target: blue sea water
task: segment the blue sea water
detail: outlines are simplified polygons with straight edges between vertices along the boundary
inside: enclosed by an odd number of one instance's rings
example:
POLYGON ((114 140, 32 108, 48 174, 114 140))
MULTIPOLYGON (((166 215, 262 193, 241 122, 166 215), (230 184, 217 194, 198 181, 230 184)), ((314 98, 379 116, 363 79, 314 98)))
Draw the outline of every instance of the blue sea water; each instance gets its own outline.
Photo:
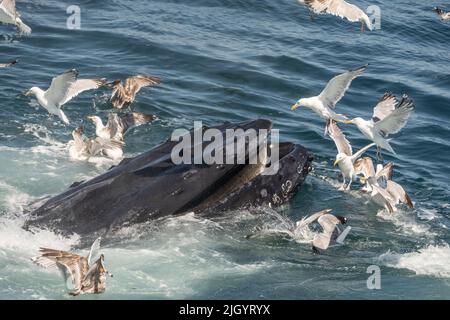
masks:
MULTIPOLYGON (((381 9, 381 29, 360 34, 359 26, 332 16, 317 16, 312 22, 306 9, 294 0, 159 0, 59 1, 17 0, 18 11, 33 30, 31 37, 19 36, 11 26, 0 26, 0 62, 20 58, 19 64, 0 72, 0 299, 286 299, 448 299, 450 295, 450 172, 448 168, 450 153, 450 67, 449 63, 450 23, 441 22, 431 8, 436 5, 450 6, 444 1, 394 0, 351 0, 362 8, 377 4, 381 9), (110 161, 81 162, 70 159, 66 147, 72 129, 83 124, 88 134, 93 135, 93 128, 85 116, 96 114, 105 118, 110 109, 106 90, 83 94, 64 107, 72 123, 67 127, 20 93, 33 86, 48 87, 52 77, 70 68, 78 68, 81 77, 105 77, 112 80, 136 74, 158 75, 163 79, 162 85, 142 90, 133 106, 134 110, 156 114, 160 120, 154 124, 138 127, 126 136, 125 157, 134 156, 158 144, 178 128, 190 128, 197 119, 209 124, 263 117, 272 120, 282 139, 301 143, 315 154, 314 170, 291 203, 277 211, 266 208, 259 216, 243 210, 212 219, 202 219, 189 215, 122 230, 103 244, 107 267, 115 274, 103 296, 68 297, 59 273, 38 268, 29 261, 41 245, 70 250, 82 240, 76 235, 66 238, 47 230, 38 230, 33 233, 21 229, 27 206, 41 197, 60 193, 72 183, 98 175, 112 166, 110 161), (406 128, 391 142, 399 157, 385 154, 385 161, 395 161, 395 180, 403 185, 415 203, 415 210, 401 210, 391 218, 355 189, 347 193, 338 192, 340 178, 332 163, 336 151, 332 141, 323 137, 323 122, 309 110, 290 111, 290 106, 299 98, 318 94, 333 75, 370 62, 365 74, 356 80, 337 107, 340 112, 349 116, 370 117, 372 108, 385 91, 410 94, 416 104, 416 111, 406 128), (353 229, 345 246, 333 248, 318 256, 312 255, 310 245, 273 235, 247 240, 246 235, 257 230, 281 229, 304 216, 324 208, 333 208, 335 213, 346 216, 353 229), (68 30, 66 7, 77 4, 81 10, 81 30, 68 30), (381 290, 369 290, 367 267, 377 265, 381 271, 381 290)), ((356 149, 368 143, 354 127, 346 125, 343 129, 356 149)))

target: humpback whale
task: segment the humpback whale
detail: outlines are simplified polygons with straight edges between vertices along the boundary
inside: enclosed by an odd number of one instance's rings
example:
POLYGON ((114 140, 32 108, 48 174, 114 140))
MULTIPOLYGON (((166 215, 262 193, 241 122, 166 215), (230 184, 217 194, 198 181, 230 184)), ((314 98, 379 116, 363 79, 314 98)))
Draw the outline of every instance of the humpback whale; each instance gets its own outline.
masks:
MULTIPOLYGON (((119 164, 106 172, 88 181, 73 184, 68 190, 47 200, 42 206, 31 212, 24 228, 44 227, 66 234, 76 233, 83 236, 100 236, 123 227, 169 216, 180 215, 191 212, 201 215, 217 215, 225 211, 247 207, 270 206, 276 207, 285 203, 293 196, 311 170, 312 154, 300 145, 288 142, 273 144, 267 148, 268 159, 275 146, 278 151, 277 163, 278 170, 267 175, 265 170, 271 170, 273 164, 262 161, 253 164, 248 161, 249 153, 247 149, 245 163, 223 164, 202 164, 188 163, 174 164, 171 153, 178 142, 169 139, 151 150, 133 158, 125 159, 119 164)), ((225 136, 228 129, 240 129, 271 130, 272 121, 259 119, 235 124, 229 123, 211 127, 225 136)), ((226 150, 227 141, 222 147, 226 150)), ((203 148, 208 144, 203 141, 203 148)), ((262 148, 262 144, 258 144, 258 148, 262 148)), ((245 141, 247 146, 251 141, 245 141)), ((209 129, 203 126, 202 130, 209 129)))

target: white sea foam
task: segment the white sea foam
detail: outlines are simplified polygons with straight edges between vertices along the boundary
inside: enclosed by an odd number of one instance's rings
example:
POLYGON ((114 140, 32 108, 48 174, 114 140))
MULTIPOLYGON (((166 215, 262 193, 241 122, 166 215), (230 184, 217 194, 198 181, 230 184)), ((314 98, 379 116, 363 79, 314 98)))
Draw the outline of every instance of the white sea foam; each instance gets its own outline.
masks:
POLYGON ((379 260, 385 265, 391 267, 402 269, 408 269, 414 272, 418 275, 424 275, 445 278, 450 278, 450 247, 447 243, 446 245, 436 246, 430 245, 415 252, 401 254, 389 251, 379 257, 379 260))

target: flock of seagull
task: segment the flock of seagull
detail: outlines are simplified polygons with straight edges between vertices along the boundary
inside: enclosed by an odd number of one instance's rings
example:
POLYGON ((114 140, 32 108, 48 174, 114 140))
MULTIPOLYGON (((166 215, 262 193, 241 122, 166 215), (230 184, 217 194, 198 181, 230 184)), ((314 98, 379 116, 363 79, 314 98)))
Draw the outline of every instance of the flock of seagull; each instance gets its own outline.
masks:
MULTIPOLYGON (((404 204, 413 209, 413 202, 401 185, 392 180, 394 163, 374 165, 372 158, 362 156, 371 148, 377 147, 377 160, 382 160, 381 155, 382 148, 395 155, 388 136, 399 132, 406 124, 415 107, 413 102, 407 95, 403 95, 400 100, 390 92, 386 92, 374 108, 372 118, 367 120, 359 117, 351 119, 344 115, 335 112, 336 106, 345 94, 354 79, 363 74, 368 65, 349 71, 332 78, 318 96, 300 99, 292 106, 292 110, 302 107, 309 108, 326 121, 324 134, 333 140, 337 149, 334 165, 339 167, 343 177, 342 191, 350 190, 353 182, 360 176, 361 191, 370 194, 372 200, 392 214, 396 211, 399 204, 404 204), (354 124, 371 143, 357 152, 353 152, 352 146, 338 126, 338 123, 354 124)), ((112 90, 111 101, 112 106, 119 111, 109 113, 106 125, 98 115, 87 117, 95 126, 95 138, 84 137, 84 127, 78 127, 72 132, 73 140, 68 143, 70 156, 79 159, 87 159, 98 155, 116 159, 123 158, 124 135, 129 128, 154 121, 156 116, 135 112, 120 112, 130 107, 139 91, 144 87, 158 85, 162 81, 159 77, 138 75, 130 77, 123 82, 119 80, 109 82, 105 79, 78 79, 78 70, 72 69, 54 77, 48 89, 44 90, 38 87, 33 87, 24 94, 28 96, 34 96, 38 102, 49 114, 57 116, 66 124, 71 123, 61 108, 84 91, 107 88, 112 90)), ((68 252, 46 248, 40 248, 40 256, 31 259, 37 264, 47 268, 58 267, 63 273, 71 295, 87 293, 101 293, 105 291, 107 275, 113 276, 104 268, 104 255, 99 253, 101 239, 99 237, 93 244, 87 257, 68 252)), ((347 223, 347 218, 331 214, 331 209, 326 209, 304 218, 291 229, 285 232, 294 238, 309 238, 311 232, 310 225, 316 220, 324 230, 320 233, 314 233, 312 243, 315 254, 337 244, 342 244, 352 227, 343 229, 339 227, 347 223)), ((311 19, 316 14, 328 14, 338 16, 353 22, 360 22, 363 33, 365 25, 369 30, 373 29, 371 21, 361 8, 342 0, 297 0, 311 11, 311 19)), ((16 9, 15 0, 0 0, 0 23, 15 25, 21 34, 30 34, 32 30, 22 20, 16 9)), ((450 20, 450 14, 435 6, 433 10, 444 20, 450 20)), ((15 60, 7 63, 0 63, 0 68, 6 68, 14 65, 19 61, 15 60)))

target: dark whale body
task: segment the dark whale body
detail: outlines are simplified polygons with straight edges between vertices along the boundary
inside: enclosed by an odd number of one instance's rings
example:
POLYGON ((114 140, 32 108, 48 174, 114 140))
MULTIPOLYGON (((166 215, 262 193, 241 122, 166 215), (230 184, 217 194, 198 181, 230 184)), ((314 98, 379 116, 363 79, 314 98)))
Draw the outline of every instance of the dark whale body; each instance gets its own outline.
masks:
MULTIPOLYGON (((276 175, 262 175, 260 171, 267 170, 260 164, 226 164, 222 165, 188 164, 175 165, 171 158, 172 149, 178 143, 169 140, 149 151, 131 159, 126 159, 105 173, 88 181, 72 185, 67 191, 50 199, 30 215, 30 219, 26 222, 25 227, 46 227, 65 233, 76 233, 82 235, 101 234, 121 227, 167 216, 172 216, 190 212, 209 215, 249 206, 260 206, 264 205, 279 206, 290 199, 309 173, 312 156, 306 149, 299 145, 291 143, 279 143, 279 169, 276 175)), ((270 129, 272 125, 269 120, 258 120, 237 124, 228 123, 214 127, 225 134, 225 129, 270 129)))

